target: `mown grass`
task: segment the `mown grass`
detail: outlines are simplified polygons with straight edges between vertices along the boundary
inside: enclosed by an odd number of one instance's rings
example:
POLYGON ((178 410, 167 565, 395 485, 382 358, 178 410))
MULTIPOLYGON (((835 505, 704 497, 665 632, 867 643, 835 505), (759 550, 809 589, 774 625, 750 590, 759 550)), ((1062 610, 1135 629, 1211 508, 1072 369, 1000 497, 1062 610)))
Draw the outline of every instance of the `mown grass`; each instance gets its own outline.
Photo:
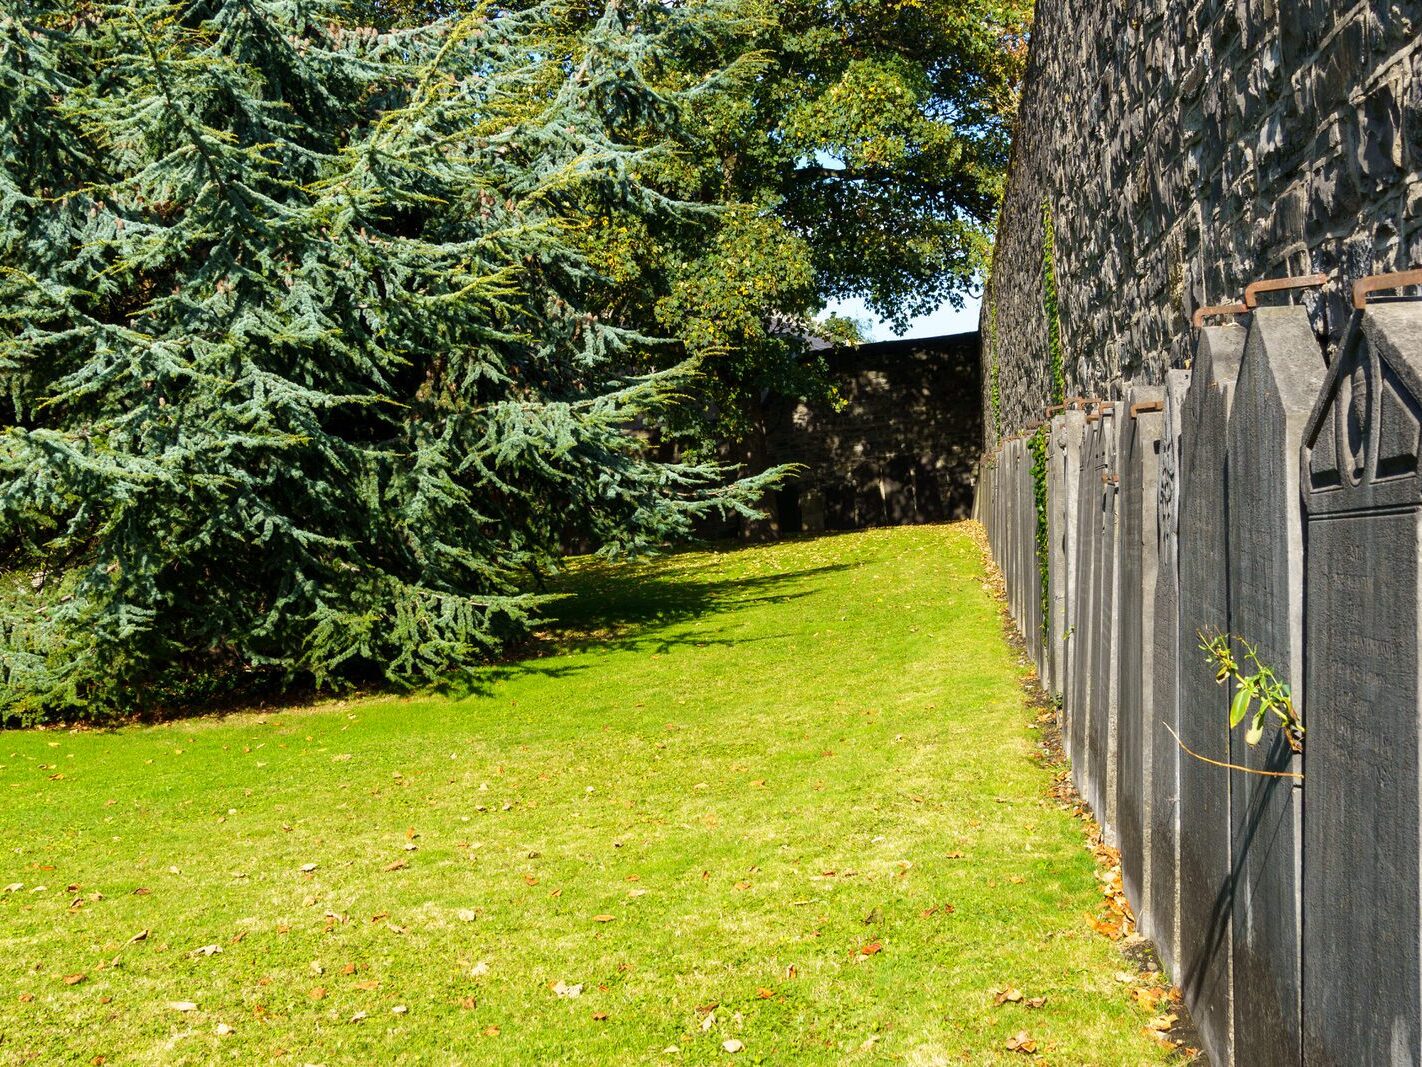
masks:
POLYGON ((1116 947, 1089 928, 1101 896, 1080 825, 1046 796, 1050 774, 1034 762, 1018 657, 1007 647, 973 541, 963 526, 877 531, 729 551, 680 554, 646 567, 585 567, 570 581, 561 652, 484 672, 473 695, 375 699, 106 731, 0 734, 0 883, 23 883, 0 896, 0 1061, 22 1062, 589 1063, 726 1061, 732 1039, 745 1062, 1026 1062, 1005 1043, 1025 1029, 1049 1062, 1114 1064, 1164 1061, 1114 975, 1123 965, 1116 947), (1013 985, 1024 1001, 995 1005, 994 991, 1013 985))

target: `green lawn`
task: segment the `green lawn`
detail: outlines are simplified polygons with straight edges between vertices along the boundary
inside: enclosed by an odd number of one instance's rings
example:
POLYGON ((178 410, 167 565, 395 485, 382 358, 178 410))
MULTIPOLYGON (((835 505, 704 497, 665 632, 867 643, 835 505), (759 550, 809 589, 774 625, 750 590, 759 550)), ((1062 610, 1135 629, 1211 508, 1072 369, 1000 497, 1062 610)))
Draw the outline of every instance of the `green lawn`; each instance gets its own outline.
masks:
POLYGON ((1046 796, 1051 774, 1035 762, 1018 656, 1008 648, 967 525, 877 531, 730 551, 680 554, 644 568, 586 567, 569 584, 562 652, 487 672, 470 695, 379 698, 103 732, 17 732, 0 735, 0 881, 0 921, 0 1062, 152 1063, 509 1063, 732 1062, 722 1043, 742 1043, 736 1062, 1029 1062, 1005 1043, 1023 1029, 1052 1064, 1161 1062, 1169 1057, 1141 1031, 1147 1018, 1114 977, 1125 965, 1117 948, 1089 926, 1102 898, 1082 826, 1046 796), (1011 985, 1025 998, 997 1006, 994 991, 1011 985))

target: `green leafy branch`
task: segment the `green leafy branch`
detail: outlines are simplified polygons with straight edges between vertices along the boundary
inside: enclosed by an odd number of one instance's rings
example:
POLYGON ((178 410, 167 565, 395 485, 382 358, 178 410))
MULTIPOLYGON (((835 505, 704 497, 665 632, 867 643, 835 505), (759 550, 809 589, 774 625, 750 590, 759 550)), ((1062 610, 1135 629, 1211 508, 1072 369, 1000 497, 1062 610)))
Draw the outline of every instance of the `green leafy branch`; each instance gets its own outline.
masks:
POLYGON ((1215 668, 1217 682, 1235 681, 1235 694, 1230 704, 1229 723, 1231 729, 1237 728, 1252 713, 1251 723, 1245 735, 1246 743, 1255 747, 1262 738, 1265 726, 1271 715, 1276 718, 1287 743, 1294 752, 1302 752, 1305 729, 1292 700, 1290 687, 1259 659, 1256 646, 1241 638, 1217 631, 1201 631, 1197 632, 1208 662, 1215 668), (1243 651, 1242 661, 1234 655, 1234 641, 1243 651))

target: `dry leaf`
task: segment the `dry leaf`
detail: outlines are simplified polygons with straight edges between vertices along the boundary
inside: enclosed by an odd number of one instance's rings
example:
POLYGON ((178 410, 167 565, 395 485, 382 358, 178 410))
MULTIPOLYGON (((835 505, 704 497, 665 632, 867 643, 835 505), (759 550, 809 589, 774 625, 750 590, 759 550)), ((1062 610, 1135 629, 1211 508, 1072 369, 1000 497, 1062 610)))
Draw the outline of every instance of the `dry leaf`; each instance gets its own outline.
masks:
POLYGON ((174 1002, 169 1002, 168 1007, 172 1010, 180 1012, 190 1012, 198 1009, 198 1005, 190 1001, 176 1001, 174 1002))
POLYGON ((716 1016, 714 1011, 710 1011, 703 1019, 700 1025, 701 1032, 708 1032, 713 1028, 716 1023, 716 1016))
POLYGON ((1026 1005, 1030 1008, 1036 1009, 1043 1007, 1046 1002, 1046 996, 1027 998, 1026 1005))
POLYGON ((757 995, 759 999, 770 999, 775 995, 772 989, 765 987, 759 987, 757 990, 757 995))
POLYGON ((557 996, 565 998, 575 998, 581 996, 584 987, 581 983, 569 985, 560 979, 550 987, 557 996))
POLYGON ((1007 1002, 1017 1003, 1023 999, 1023 994, 1018 990, 1012 987, 1008 988, 998 993, 994 999, 994 1003, 1000 1005, 1007 1002))
POLYGON ((403 859, 399 859, 384 866, 383 870, 387 872, 397 871, 408 867, 407 861, 403 859))
POLYGON ((75 973, 63 977, 64 984, 73 986, 82 982, 88 977, 85 973, 75 973))
POLYGON ((1008 1039, 1005 1047, 1009 1050, 1029 1054, 1035 1052, 1037 1048, 1037 1042, 1028 1035, 1025 1030, 1019 1032, 1014 1036, 1008 1039))
POLYGON ((358 1023, 368 1018, 368 1013, 364 1011, 358 1011, 349 1020, 350 1023, 358 1023))
POLYGON ((191 951, 188 955, 191 957, 208 957, 220 953, 224 950, 217 944, 209 944, 191 951))
POLYGON ((132 944, 141 942, 147 939, 150 935, 150 930, 144 929, 139 932, 129 939, 128 943, 132 944))
POLYGON ((470 909, 460 909, 456 915, 462 922, 471 922, 476 921, 477 917, 476 912, 470 909))
POLYGON ((740 1040, 732 1038, 726 1040, 721 1044, 724 1051, 731 1054, 735 1054, 744 1050, 745 1046, 740 1040))
POLYGON ((219 1036, 225 1036, 230 1035, 236 1032, 234 1028, 225 1023, 218 1023, 215 1029, 215 1033, 219 1036))
POLYGON ((605 1021, 608 1017, 608 1013, 605 1011, 595 1011, 592 1015, 593 1021, 605 1021))
POLYGON ((391 1008, 392 1014, 399 1015, 403 1015, 408 1012, 408 1008, 404 1005, 396 1005, 391 1008))
POLYGON ((357 965, 354 963, 347 963, 342 968, 341 973, 344 975, 351 975, 356 973, 357 969, 357 965))
POLYGON ((604 923, 614 921, 615 916, 608 914, 601 914, 593 917, 594 922, 604 923))
POLYGON ((528 886, 533 886, 538 884, 538 878, 530 874, 524 874, 523 879, 528 886))
POLYGON ((500 1028, 496 1025, 490 1025, 483 1030, 484 1036, 493 1037, 500 1035, 500 1028))
POLYGON ((869 956, 879 953, 882 949, 882 944, 876 940, 866 944, 859 949, 860 955, 869 956))
POLYGON ((318 986, 311 989, 308 994, 309 998, 315 1000, 320 1000, 325 998, 327 994, 325 987, 318 986))
POLYGON ((318 868, 316 863, 308 863, 301 866, 300 871, 303 873, 309 873, 314 871, 318 868))
POLYGON ((379 988, 379 980, 375 979, 369 979, 354 983, 354 988, 366 991, 373 991, 379 988))
POLYGON ((489 973, 489 967, 486 962, 480 961, 474 965, 470 972, 470 977, 479 977, 489 973))

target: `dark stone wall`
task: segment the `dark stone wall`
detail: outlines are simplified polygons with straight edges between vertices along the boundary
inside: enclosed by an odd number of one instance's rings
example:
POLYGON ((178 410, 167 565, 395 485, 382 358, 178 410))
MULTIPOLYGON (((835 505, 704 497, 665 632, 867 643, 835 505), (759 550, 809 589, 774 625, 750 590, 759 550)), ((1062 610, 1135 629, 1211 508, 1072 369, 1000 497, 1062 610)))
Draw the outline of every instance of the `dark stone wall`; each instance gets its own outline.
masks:
POLYGON ((1040 418, 1051 394, 1047 320, 1043 305, 1043 204, 1053 213, 1062 352, 1068 394, 1118 398, 1126 381, 1158 384, 1168 368, 1186 366, 1192 345, 1189 317, 1197 306, 1238 301, 1245 284, 1259 278, 1323 271, 1333 278, 1323 293, 1304 296, 1315 331, 1332 352, 1347 322, 1347 286, 1360 275, 1422 265, 1422 4, 1412 0, 1342 3, 1335 0, 1208 0, 1186 4, 1139 0, 1053 0, 1039 4, 983 321, 989 371, 996 356, 1002 425, 994 425, 991 373, 984 380, 987 444, 1040 418))
POLYGON ((833 351, 827 358, 842 401, 839 411, 822 404, 789 403, 767 408, 756 466, 793 463, 805 466, 769 505, 774 532, 789 533, 941 521, 968 517, 973 501, 974 468, 982 438, 979 334, 975 332, 931 338, 865 344, 833 351))

